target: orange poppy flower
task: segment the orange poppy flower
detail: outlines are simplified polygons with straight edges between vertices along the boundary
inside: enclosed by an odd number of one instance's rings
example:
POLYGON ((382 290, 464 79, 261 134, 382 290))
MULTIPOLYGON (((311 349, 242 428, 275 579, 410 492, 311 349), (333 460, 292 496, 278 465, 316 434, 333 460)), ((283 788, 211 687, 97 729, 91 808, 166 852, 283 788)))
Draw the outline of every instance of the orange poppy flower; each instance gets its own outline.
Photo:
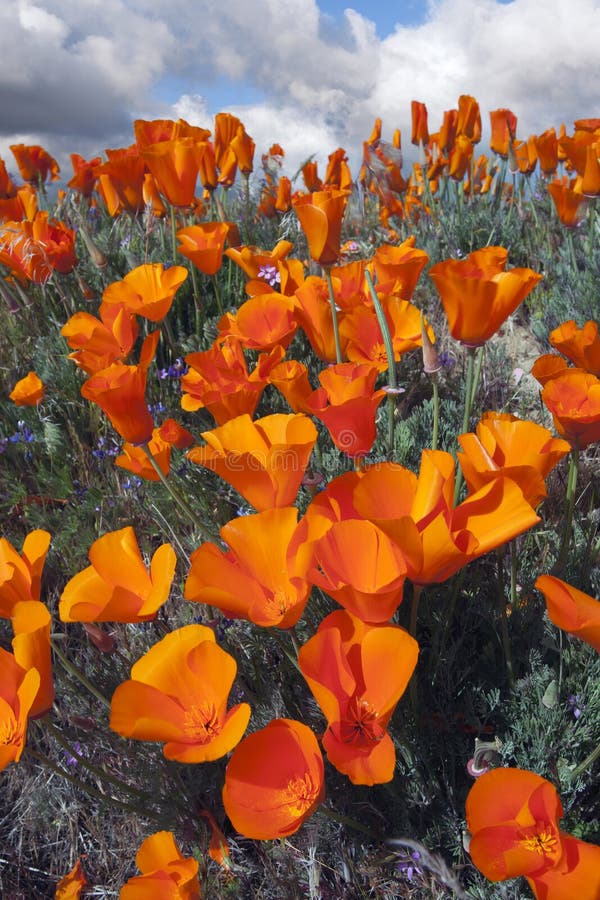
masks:
POLYGON ((600 847, 583 841, 561 832, 563 856, 560 862, 555 866, 547 869, 540 874, 525 877, 537 900, 588 900, 596 900, 600 895, 600 847))
POLYGON ((600 131, 598 138, 595 144, 591 145, 586 148, 586 161, 584 170, 582 174, 582 181, 581 188, 585 197, 596 197, 600 196, 600 164, 599 160, 600 152, 600 131))
POLYGON ((453 500, 455 463, 451 455, 442 451, 425 450, 422 454, 419 477, 398 464, 385 463, 365 469, 354 490, 353 502, 360 515, 371 520, 393 540, 404 554, 408 569, 408 576, 413 582, 423 585, 442 582, 471 561, 500 546, 540 521, 517 484, 506 477, 499 477, 469 496, 455 508, 453 500))
POLYGON ((88 374, 93 374, 109 366, 114 362, 126 359, 133 347, 138 335, 138 328, 135 315, 128 310, 114 304, 101 304, 99 311, 100 319, 86 312, 76 312, 60 330, 73 352, 67 357, 73 360, 76 365, 88 374))
POLYGON ((385 395, 385 390, 374 390, 374 385, 379 373, 375 366, 368 364, 344 363, 331 366, 320 373, 319 380, 322 386, 309 397, 306 404, 311 413, 324 422, 336 447, 352 458, 364 455, 369 452, 376 438, 375 418, 378 406, 385 395))
POLYGON ((543 575, 538 577, 534 585, 543 594, 546 601, 549 618, 556 626, 586 642, 600 653, 600 601, 590 596, 559 579, 550 575, 543 575))
POLYGON ((151 263, 139 266, 130 271, 122 280, 114 282, 105 289, 102 296, 102 307, 115 305, 124 307, 134 314, 142 316, 153 322, 159 322, 168 314, 177 291, 189 274, 183 266, 171 266, 165 269, 162 263, 151 263))
POLYGON ((589 319, 580 329, 573 319, 563 323, 551 332, 549 336, 549 341, 552 346, 574 363, 578 367, 600 378, 600 338, 598 334, 598 322, 589 319))
POLYGON ((458 136, 463 135, 469 139, 473 144, 478 143, 481 139, 481 120, 479 104, 475 98, 469 95, 460 95, 458 102, 457 131, 458 136))
POLYGON ((171 832, 161 831, 150 836, 143 841, 136 856, 136 864, 142 875, 131 877, 123 886, 119 894, 120 900, 140 900, 145 897, 154 900, 200 900, 201 896, 198 874, 199 862, 192 857, 183 857, 171 832))
POLYGON ((521 875, 537 875, 558 864, 564 854, 558 823, 563 814, 562 804, 555 788, 550 782, 532 772, 513 768, 499 768, 482 775, 472 787, 466 801, 467 826, 471 834, 469 852, 476 867, 491 881, 501 881, 521 875))
POLYGON ((318 162, 310 160, 301 168, 304 183, 307 191, 312 192, 323 191, 323 183, 318 174, 318 162))
POLYGON ((18 406, 36 406, 44 399, 45 393, 45 387, 38 375, 34 371, 30 371, 27 376, 17 382, 9 395, 14 404, 18 406))
POLYGON ((235 659, 217 645, 211 628, 200 625, 189 625, 173 631, 152 647, 132 666, 131 679, 118 686, 111 700, 110 728, 122 736, 139 740, 164 742, 163 753, 166 758, 188 763, 212 761, 225 755, 239 742, 248 725, 251 710, 247 703, 241 703, 227 710, 227 701, 237 670, 235 659))
POLYGON ((325 799, 324 766, 316 737, 308 727, 300 722, 288 719, 274 719, 264 728, 249 735, 236 747, 227 766, 222 797, 225 810, 234 827, 240 834, 253 839, 268 840, 286 837, 296 832, 325 799))
POLYGON ((186 138, 192 138, 198 142, 206 141, 210 137, 211 131, 199 126, 190 125, 186 120, 180 118, 176 121, 169 119, 147 120, 138 119, 133 122, 136 144, 140 149, 164 141, 186 138))
POLYGON ((566 368, 564 374, 560 374, 548 381, 541 392, 542 400, 552 415, 556 429, 571 445, 582 449, 600 440, 600 379, 589 373, 580 370, 566 368))
POLYGON ((374 270, 378 284, 378 289, 390 282, 394 283, 389 292, 399 295, 402 299, 409 300, 412 296, 421 273, 429 260, 428 254, 415 246, 415 237, 412 236, 399 245, 384 244, 377 248, 369 266, 374 270))
POLYGON ((18 602, 29 600, 40 601, 42 572, 51 539, 49 532, 42 530, 34 530, 25 537, 21 553, 17 552, 11 543, 6 538, 0 538, 0 616, 8 618, 12 616, 14 607, 18 602))
POLYGON ((168 598, 176 566, 175 552, 170 544, 163 544, 153 554, 149 570, 143 561, 134 530, 130 525, 126 528, 105 534, 92 544, 88 554, 91 565, 70 579, 62 593, 59 604, 59 616, 63 622, 128 622, 149 621, 155 618, 158 610, 168 598))
POLYGON ((195 139, 187 137, 161 141, 145 147, 140 154, 154 178, 160 192, 171 205, 178 207, 189 207, 193 205, 202 153, 202 148, 195 139))
POLYGON ((509 141, 515 138, 517 126, 517 116, 508 109, 502 108, 490 112, 491 133, 490 144, 490 149, 498 155, 506 159, 508 155, 509 141))
POLYGON ((157 183, 154 177, 150 172, 145 172, 142 191, 144 201, 145 209, 150 210, 153 217, 161 218, 166 215, 167 209, 161 197, 157 183))
POLYGON ((51 628, 51 615, 44 603, 36 600, 23 600, 15 604, 11 617, 14 635, 12 645, 15 662, 25 671, 36 669, 40 676, 39 688, 29 711, 29 718, 36 718, 44 715, 51 709, 54 699, 50 638, 51 628))
MULTIPOLYGON (((143 448, 125 441, 122 447, 120 455, 115 458, 115 465, 133 473, 142 479, 155 482, 161 480, 156 470, 148 458, 143 448)), ((165 477, 170 473, 171 443, 164 439, 159 428, 154 428, 151 437, 147 443, 148 448, 165 477)))
POLYGON ((143 186, 146 169, 145 163, 135 146, 131 148, 107 151, 108 161, 97 167, 94 172, 98 179, 97 188, 104 201, 109 215, 113 217, 124 211, 132 215, 136 214, 144 208, 143 186))
POLYGON ((454 145, 448 155, 448 175, 458 182, 462 181, 469 168, 473 156, 474 146, 471 140, 463 134, 457 134, 454 145))
POLYGON ((404 692, 415 668, 418 655, 418 643, 403 629, 394 625, 378 625, 366 624, 348 612, 341 610, 328 615, 321 623, 315 635, 300 648, 297 663, 328 723, 323 742, 329 761, 355 784, 377 784, 392 781, 395 765, 395 747, 386 729, 397 703, 404 692))
POLYGON ((5 162, 0 157, 0 199, 7 199, 14 198, 17 193, 17 188, 8 173, 5 162))
POLYGON ((236 263, 244 272, 249 279, 260 278, 260 273, 269 267, 275 267, 278 262, 286 258, 293 248, 293 243, 281 239, 270 252, 253 246, 232 247, 225 250, 225 255, 236 263))
POLYGON ((411 137, 411 143, 415 145, 423 144, 423 146, 427 144, 429 140, 427 106, 423 103, 418 101, 412 100, 411 105, 412 128, 411 137))
POLYGON ((145 395, 146 391, 147 365, 126 365, 120 362, 116 362, 95 373, 81 386, 81 393, 83 397, 97 404, 107 415, 113 427, 124 440, 136 444, 146 443, 151 437, 154 427, 154 422, 147 405, 145 395))
POLYGON ((285 352, 282 347, 276 347, 269 353, 260 354, 253 372, 249 372, 240 341, 233 337, 227 337, 207 351, 189 354, 185 359, 189 367, 188 373, 181 378, 181 387, 184 392, 180 404, 185 411, 193 411, 205 406, 219 425, 223 425, 231 419, 244 414, 253 415, 261 395, 268 382, 271 369, 280 362, 285 352))
POLYGON ((310 256, 316 262, 324 266, 329 266, 338 261, 340 254, 341 228, 349 192, 332 188, 297 196, 291 201, 308 243, 310 256))
POLYGON ((67 187, 75 190, 83 196, 87 198, 91 197, 95 187, 97 178, 94 170, 103 163, 101 157, 96 157, 88 162, 78 154, 72 153, 70 157, 74 175, 67 183, 67 187))
POLYGON ((587 202, 581 189, 581 178, 568 179, 565 175, 561 180, 557 178, 547 185, 548 192, 552 198, 557 215, 562 225, 569 228, 577 228, 587 213, 587 202))
POLYGON ((60 180, 60 169, 57 162, 42 146, 18 144, 10 146, 23 180, 34 184, 43 183, 50 177, 50 181, 60 180))
POLYGON ((308 371, 305 365, 294 359, 283 361, 273 368, 269 376, 269 382, 278 389, 294 412, 308 412, 306 401, 313 392, 313 388, 308 379, 308 371))
POLYGON ((195 439, 193 435, 190 431, 179 424, 176 420, 169 418, 163 422, 158 431, 162 440, 178 449, 185 449, 189 447, 193 444, 195 439))
POLYGON ((325 279, 310 275, 299 288, 295 291, 297 320, 304 331, 316 355, 323 361, 331 363, 336 361, 336 351, 328 289, 325 279))
POLYGON ((394 614, 401 601, 407 567, 405 558, 402 552, 385 533, 370 521, 357 518, 334 522, 326 532, 313 546, 313 567, 309 573, 310 579, 347 610, 364 622, 379 623, 388 621, 394 614))
POLYGON ((200 546, 191 556, 191 568, 185 585, 184 598, 196 602, 206 603, 221 609, 228 618, 243 618, 265 627, 291 628, 298 622, 303 613, 310 591, 304 568, 298 565, 289 548, 296 532, 298 512, 295 507, 282 507, 251 515, 238 517, 221 528, 220 536, 230 549, 226 554, 213 543, 208 542, 200 546))
POLYGON ((476 428, 476 433, 461 434, 458 439, 463 452, 456 454, 470 493, 476 491, 500 475, 508 477, 518 484, 528 502, 535 508, 546 496, 545 478, 561 459, 570 452, 570 446, 566 441, 553 438, 548 430, 537 424, 519 419, 508 413, 485 412, 476 428))
POLYGON ((1 648, 0 650, 0 772, 12 761, 19 761, 25 745, 28 715, 37 695, 40 683, 40 674, 35 668, 26 670, 19 665, 12 654, 1 648))
POLYGON ((238 339, 244 347, 254 350, 269 350, 279 345, 284 348, 288 347, 298 327, 298 323, 295 318, 295 303, 293 299, 274 292, 253 296, 238 308, 236 314, 226 313, 218 322, 219 337, 232 336, 238 339))
POLYGON ((244 174, 250 174, 253 170, 253 160, 255 148, 255 143, 251 137, 246 133, 244 126, 240 124, 237 129, 234 137, 230 140, 229 145, 235 156, 239 170, 244 174))
POLYGON ((84 887, 88 884, 87 879, 83 870, 81 857, 76 862, 72 870, 63 877, 56 885, 55 900, 78 900, 84 887))
POLYGON ((292 207, 292 185, 290 179, 286 176, 281 176, 277 185, 277 192, 275 200, 274 207, 277 212, 284 213, 288 212, 292 207))
MULTIPOLYGON (((542 386, 559 375, 565 374, 567 371, 571 372, 576 371, 568 367, 566 360, 554 353, 548 353, 541 356, 537 359, 531 369, 531 373, 542 386)), ((581 372, 585 370, 576 369, 581 372)))
POLYGON ((16 222, 8 222, 0 234, 0 261, 9 268, 21 279, 25 278, 35 283, 44 284, 50 279, 55 271, 65 274, 71 272, 77 261, 74 247, 76 234, 61 221, 49 221, 47 211, 36 211, 31 220, 26 219, 16 222))
POLYGON ((191 260, 197 268, 207 275, 215 275, 221 266, 225 242, 228 238, 230 229, 228 224, 223 222, 210 222, 191 226, 177 230, 177 237, 180 242, 177 249, 181 255, 191 260))
POLYGON ((292 505, 295 499, 317 437, 317 431, 311 420, 303 414, 273 414, 253 422, 249 415, 245 414, 229 420, 225 425, 201 434, 207 446, 192 448, 187 455, 190 461, 209 468, 230 484, 250 503, 259 511, 292 505))
POLYGON ((536 146, 540 168, 543 174, 547 177, 554 175, 558 165, 558 145, 556 132, 554 128, 550 128, 536 137, 536 146))
POLYGON ((489 247, 473 252, 463 260, 447 260, 436 264, 428 271, 440 295, 452 336, 468 346, 479 346, 495 334, 509 315, 513 313, 542 277, 531 269, 517 268, 505 271, 508 253, 503 247, 489 247))
MULTIPOLYGON (((387 354, 378 320, 373 308, 360 306, 345 315, 340 323, 340 334, 345 342, 345 353, 349 361, 376 366, 380 373, 388 368, 387 354)), ((389 329, 394 351, 394 358, 397 362, 403 354, 422 346, 421 315, 417 307, 409 301, 398 297, 381 295, 380 300, 389 329)), ((425 319, 425 325, 430 340, 434 338, 433 331, 425 319)), ((379 285, 376 290, 379 296, 379 285)))

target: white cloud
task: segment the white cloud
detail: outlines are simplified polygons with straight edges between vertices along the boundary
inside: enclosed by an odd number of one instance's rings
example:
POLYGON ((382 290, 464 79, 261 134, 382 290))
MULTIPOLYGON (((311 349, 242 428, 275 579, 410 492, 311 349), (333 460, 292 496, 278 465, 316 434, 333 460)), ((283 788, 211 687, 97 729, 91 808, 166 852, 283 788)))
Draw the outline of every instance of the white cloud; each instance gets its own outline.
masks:
POLYGON ((0 78, 0 150, 25 134, 57 156, 72 150, 86 155, 131 142, 133 118, 179 116, 211 128, 213 114, 221 110, 210 97, 223 79, 236 80, 266 97, 264 102, 243 106, 232 97, 227 109, 238 114, 256 141, 258 155, 276 140, 283 145, 291 169, 316 151, 323 162, 337 146, 345 146, 357 168, 363 140, 369 135, 376 115, 383 119, 384 137, 400 126, 405 150, 410 150, 410 101, 415 98, 428 104, 430 129, 437 130, 444 110, 456 106, 459 94, 472 94, 479 100, 485 127, 492 109, 507 105, 518 117, 520 138, 564 121, 570 129, 574 118, 598 115, 600 0, 511 0, 429 0, 427 20, 415 27, 397 27, 394 33, 379 41, 373 21, 353 10, 346 9, 341 25, 321 13, 315 0, 234 0, 216 5, 213 0, 66 0, 19 0, 0 5, 0 32, 3 36, 3 63, 0 78), (163 99, 169 84, 179 86, 169 105, 163 99))

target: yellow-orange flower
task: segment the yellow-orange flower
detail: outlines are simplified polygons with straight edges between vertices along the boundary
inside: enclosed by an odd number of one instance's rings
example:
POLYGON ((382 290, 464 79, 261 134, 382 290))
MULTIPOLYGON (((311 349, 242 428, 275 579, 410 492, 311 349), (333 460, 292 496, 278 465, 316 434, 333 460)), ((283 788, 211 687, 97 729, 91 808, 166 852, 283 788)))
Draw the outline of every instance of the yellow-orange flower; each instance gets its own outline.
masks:
POLYGON ((133 528, 129 526, 122 529, 105 534, 92 544, 89 551, 90 566, 70 579, 63 591, 59 604, 59 615, 63 622, 98 622, 102 621, 121 622, 149 621, 155 618, 158 610, 168 597, 175 570, 176 556, 172 546, 167 543, 160 546, 153 555, 149 572, 143 560, 133 528))
POLYGON ((44 603, 36 600, 23 600, 15 604, 11 616, 14 635, 12 641, 14 660, 26 671, 36 669, 40 676, 39 688, 29 711, 30 718, 42 716, 51 709, 54 698, 50 641, 51 621, 50 612, 44 603))
POLYGON ((17 382, 14 387, 9 396, 15 405, 20 406, 36 406, 44 399, 45 393, 45 387, 38 375, 34 371, 30 371, 27 376, 17 382))
POLYGON ((143 841, 136 856, 136 864, 142 874, 129 879, 122 887, 119 896, 120 900, 140 900, 144 898, 151 900, 200 900, 201 896, 198 875, 199 862, 192 857, 183 857, 171 832, 161 831, 150 836, 143 841))
POLYGON ((324 266, 329 266, 338 261, 340 254, 341 228, 349 192, 331 188, 326 190, 296 196, 293 200, 293 206, 309 245, 309 252, 312 259, 324 266))
POLYGON ((570 320, 561 324, 550 333, 549 341, 552 346, 574 363, 576 367, 583 369, 596 376, 600 376, 600 337, 598 333, 598 322, 592 320, 586 321, 580 329, 574 320, 570 320))
POLYGON ((501 247, 488 247, 474 252, 462 260, 448 260, 438 263, 431 268, 429 273, 440 295, 452 336, 468 346, 478 346, 486 342, 501 326, 505 320, 520 304, 540 280, 542 276, 525 267, 505 271, 507 262, 507 250, 501 247))
POLYGON ((306 725, 293 719, 274 719, 264 728, 247 736, 234 751, 227 767, 223 792, 223 803, 227 814, 236 830, 247 837, 260 840, 269 840, 293 835, 325 799, 324 766, 316 737, 306 725))
POLYGON ((19 665, 12 654, 0 647, 0 772, 11 762, 20 760, 25 744, 28 716, 39 689, 40 676, 36 668, 25 670, 19 665))
POLYGON ((60 169, 57 162, 43 147, 36 145, 15 144, 10 146, 18 166, 21 176, 24 180, 35 184, 44 182, 50 177, 51 182, 60 178, 60 169))
POLYGON ((87 879, 83 870, 81 859, 78 859, 71 871, 64 876, 57 884, 55 893, 54 900, 78 900, 84 887, 88 884, 87 879))
POLYGON ((341 610, 328 615, 321 623, 315 635, 299 649, 298 662, 302 673, 329 723, 322 742, 331 763, 354 783, 371 785, 388 782, 393 778, 395 763, 395 747, 386 729, 395 707, 406 688, 417 662, 418 644, 405 630, 394 625, 378 625, 366 624, 348 612, 341 610))
POLYGON ((239 742, 248 724, 251 709, 247 703, 241 703, 227 710, 227 701, 237 670, 235 659, 217 645, 211 629, 201 625, 189 625, 172 632, 152 647, 132 666, 131 679, 119 685, 111 699, 110 728, 125 737, 164 743, 163 752, 166 758, 188 763, 212 761, 225 755, 239 742))
POLYGON ((552 415, 556 429, 572 445, 582 449, 600 440, 600 379, 589 373, 576 369, 566 368, 563 373, 551 378, 545 385, 541 394, 542 400, 552 415))
POLYGON ((183 266, 171 266, 165 269, 162 263, 148 263, 134 268, 122 280, 114 282, 103 291, 102 308, 114 305, 122 307, 137 315, 143 316, 153 322, 159 322, 168 314, 177 291, 189 274, 183 266))
POLYGON ((113 427, 126 441, 136 444, 146 443, 151 437, 154 427, 154 421, 148 409, 146 398, 147 367, 140 365, 126 365, 120 362, 116 362, 97 372, 82 385, 81 392, 83 397, 97 404, 107 415, 113 427))
POLYGON ((17 602, 29 600, 40 601, 42 572, 51 539, 49 532, 42 530, 34 530, 25 538, 20 555, 8 540, 0 537, 0 616, 10 618, 17 602))
POLYGON ((542 575, 537 578, 534 586, 543 594, 546 601, 549 619, 559 628, 579 638, 593 647, 600 653, 600 601, 579 590, 558 578, 550 575, 542 575))
POLYGON ((210 222, 186 227, 177 231, 177 237, 180 242, 177 249, 181 255, 191 260, 193 264, 205 274, 214 276, 221 266, 225 242, 230 234, 230 226, 223 222, 210 222))

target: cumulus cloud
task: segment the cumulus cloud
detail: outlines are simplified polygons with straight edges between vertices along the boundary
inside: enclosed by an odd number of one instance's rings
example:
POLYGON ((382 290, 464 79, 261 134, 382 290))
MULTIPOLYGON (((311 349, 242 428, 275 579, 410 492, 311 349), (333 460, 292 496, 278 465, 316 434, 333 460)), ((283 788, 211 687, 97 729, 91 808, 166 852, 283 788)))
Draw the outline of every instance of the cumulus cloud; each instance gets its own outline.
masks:
POLYGON ((233 92, 225 109, 241 117, 261 153, 274 141, 283 144, 290 170, 315 153, 321 161, 338 146, 345 146, 356 166, 363 141, 370 133, 376 115, 383 119, 385 136, 400 126, 406 150, 410 147, 410 101, 415 98, 428 104, 431 131, 439 127, 444 109, 455 107, 460 93, 472 94, 479 100, 485 126, 490 110, 506 105, 518 115, 520 138, 565 121, 570 128, 575 118, 598 115, 600 0, 548 0, 541 6, 538 0, 428 0, 426 20, 413 27, 399 26, 382 40, 368 17, 348 8, 339 24, 323 13, 315 0, 231 0, 220 5, 208 0, 101 0, 18 0, 0 5, 3 63, 0 78, 0 154, 19 139, 43 144, 57 157, 72 150, 87 155, 131 142, 133 118, 179 117, 210 128, 213 115, 224 107, 210 98, 225 80, 254 88, 265 101, 242 105, 233 92))

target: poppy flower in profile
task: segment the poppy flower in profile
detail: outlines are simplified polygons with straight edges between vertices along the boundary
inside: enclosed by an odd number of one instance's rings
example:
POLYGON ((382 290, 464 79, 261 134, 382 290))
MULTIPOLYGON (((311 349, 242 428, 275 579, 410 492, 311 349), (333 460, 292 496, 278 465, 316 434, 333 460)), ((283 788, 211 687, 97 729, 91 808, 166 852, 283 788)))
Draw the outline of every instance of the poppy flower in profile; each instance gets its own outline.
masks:
POLYGON ((348 612, 341 610, 328 615, 321 623, 315 635, 299 649, 298 661, 301 671, 329 724, 322 742, 331 763, 355 784, 374 784, 389 782, 393 777, 395 762, 395 750, 387 728, 395 707, 406 688, 416 665, 419 645, 405 630, 395 625, 380 625, 366 624, 348 612))
POLYGON ((509 315, 511 315, 540 280, 542 276, 525 267, 506 270, 507 250, 501 247, 488 247, 471 253, 465 259, 457 260, 450 259, 436 264, 430 269, 429 273, 441 298, 452 336, 468 346, 480 346, 496 333, 509 315))
POLYGON ((98 318, 82 310, 71 316, 61 329, 61 333, 73 351, 69 356, 77 366, 90 375, 106 368, 114 362, 125 360, 133 348, 138 335, 138 328, 135 315, 126 309, 113 305, 101 304, 98 318))
POLYGON ((105 204, 108 213, 112 218, 124 212, 134 215, 144 208, 145 202, 143 194, 143 187, 146 168, 144 161, 139 154, 138 147, 134 146, 117 150, 107 150, 108 160, 94 170, 97 179, 97 189, 105 204))
POLYGON ((469 496, 455 508, 453 499, 455 463, 451 455, 442 451, 425 450, 422 454, 419 476, 394 463, 385 463, 369 467, 364 471, 353 492, 353 502, 359 514, 373 522, 393 540, 405 556, 408 570, 407 575, 414 583, 423 585, 442 582, 471 561, 500 546, 539 522, 539 518, 525 498, 519 486, 509 478, 499 477, 469 496))
POLYGON ((411 103, 411 116, 412 122, 411 139, 411 143, 415 145, 425 145, 429 142, 428 121, 428 114, 426 105, 421 102, 413 100, 411 103))
POLYGON ((81 396, 97 404, 107 415, 113 427, 125 441, 135 444, 145 443, 151 438, 154 427, 154 422, 147 405, 146 394, 147 365, 126 365, 121 362, 117 362, 95 373, 81 386, 81 396))
POLYGON ((476 432, 459 435, 458 440, 462 450, 457 455, 469 492, 473 492, 500 475, 508 477, 518 484, 528 502, 535 508, 547 496, 545 480, 550 472, 564 456, 570 452, 570 446, 566 441, 554 438, 548 430, 538 424, 520 419, 507 413, 485 412, 476 428, 476 432))
POLYGON ((306 579, 306 569, 290 550, 297 528, 298 510, 294 507, 284 507, 235 518, 220 529, 220 536, 230 549, 226 553, 210 542, 202 544, 191 556, 191 567, 185 586, 184 596, 186 600, 206 603, 221 609, 228 618, 243 618, 265 627, 292 628, 303 614, 311 588, 306 579))
POLYGON ((531 373, 536 380, 543 386, 548 382, 559 375, 565 374, 567 371, 572 372, 576 370, 569 368, 567 362, 559 354, 549 353, 540 356, 532 366, 531 373))
POLYGON ((159 191, 173 207, 190 207, 194 201, 202 149, 198 142, 192 138, 182 138, 160 141, 145 147, 141 151, 141 156, 154 178, 159 191))
POLYGON ((546 383, 541 393, 541 399, 552 415, 556 429, 571 445, 583 449, 593 443, 600 441, 600 379, 589 373, 576 369, 565 368, 564 373, 554 377, 546 383))
POLYGON ((134 530, 130 525, 123 529, 107 533, 92 543, 88 554, 91 565, 70 579, 64 589, 59 602, 59 616, 63 622, 126 622, 149 621, 155 618, 158 610, 168 597, 175 570, 176 556, 172 546, 167 543, 160 546, 153 555, 149 571, 142 558, 134 530))
POLYGON ((49 532, 42 530, 35 530, 27 534, 20 554, 6 538, 0 538, 0 617, 11 618, 16 603, 28 600, 40 601, 41 591, 41 576, 51 538, 49 532))
POLYGON ((292 200, 293 206, 308 243, 310 256, 316 262, 324 266, 330 266, 337 262, 340 256, 341 228, 349 192, 332 188, 311 193, 298 195, 292 200))
POLYGON ((399 245, 384 244, 377 248, 372 258, 371 265, 375 273, 378 285, 378 291, 383 285, 392 284, 390 292, 405 300, 410 300, 413 294, 418 280, 429 259, 428 253, 415 246, 415 237, 411 236, 399 245))
POLYGON ((14 156, 21 175, 24 181, 36 184, 45 182, 49 177, 52 182, 60 179, 60 169, 57 162, 43 147, 36 145, 15 144, 9 147, 14 156))
POLYGON ((313 545, 313 566, 308 577, 347 610, 365 622, 380 623, 390 620, 401 601, 407 567, 404 554, 381 529, 366 519, 349 519, 333 523, 323 536, 313 545))
POLYGON ((336 447, 347 455, 353 458, 367 454, 370 450, 376 438, 375 418, 378 406, 385 395, 384 389, 375 391, 374 386, 379 373, 378 368, 370 364, 343 363, 331 366, 320 373, 319 378, 321 385, 308 399, 306 405, 308 410, 325 424, 336 447))
MULTIPOLYGON (((121 449, 121 453, 115 458, 115 465, 130 472, 144 480, 153 481, 161 481, 160 477, 155 468, 150 461, 143 447, 125 441, 121 449)), ((147 448, 165 477, 169 475, 171 455, 171 443, 164 439, 159 428, 154 428, 151 436, 147 444, 147 448)))
POLYGON ((0 647, 0 772, 12 761, 19 761, 25 745, 28 716, 39 690, 40 682, 40 673, 34 668, 25 671, 16 661, 13 655, 0 647))
MULTIPOLYGON (((388 359, 379 323, 373 307, 357 306, 354 310, 345 314, 340 324, 340 334, 345 342, 345 353, 349 361, 376 366, 380 373, 388 369, 388 359)), ((409 301, 396 296, 387 296, 380 295, 379 299, 388 325, 394 351, 394 359, 398 362, 403 354, 422 346, 421 315, 417 307, 409 301)), ((434 336, 431 326, 425 321, 425 325, 430 341, 434 336)))
POLYGON ((506 159, 508 155, 510 141, 515 139, 517 124, 517 116, 506 108, 501 108, 489 112, 490 118, 491 128, 490 149, 499 156, 506 159))
POLYGON ((594 598, 554 576, 548 575, 540 575, 534 585, 544 596, 546 602, 549 618, 556 626, 589 644, 600 653, 600 600, 594 598))
POLYGON ((30 719, 42 716, 51 709, 54 699, 50 638, 51 628, 51 615, 45 604, 35 600, 24 600, 15 604, 11 617, 13 632, 12 646, 15 661, 25 670, 36 669, 40 676, 39 688, 29 711, 30 719))
POLYGON ((18 406, 36 406, 44 399, 45 393, 45 387, 38 375, 34 371, 30 371, 27 376, 17 382, 9 395, 14 404, 18 406))
POLYGON ((160 322, 168 313, 172 305, 176 292, 186 279, 188 275, 187 269, 181 266, 171 266, 165 269, 162 263, 148 263, 134 268, 122 280, 111 283, 103 292, 101 309, 112 306, 123 307, 135 315, 140 315, 153 322, 160 322))
POLYGON ((296 304, 296 316, 300 326, 305 333, 316 355, 323 361, 330 363, 335 362, 336 358, 335 342, 327 283, 325 279, 310 275, 295 292, 296 304))
POLYGON ((536 146, 540 168, 543 174, 547 177, 554 175, 558 166, 558 143, 555 129, 552 127, 536 137, 536 146))
POLYGON ((593 375, 600 376, 600 337, 598 333, 598 322, 591 320, 585 322, 580 329, 574 320, 569 320, 560 325, 549 334, 549 342, 553 347, 573 362, 575 366, 585 370, 593 375))
POLYGON ((131 877, 122 887, 119 896, 120 900, 141 900, 146 897, 155 900, 200 900, 201 896, 198 874, 199 862, 192 857, 184 857, 180 851, 172 832, 160 831, 146 838, 141 845, 136 856, 136 864, 142 875, 131 877))
POLYGON ((212 761, 225 755, 239 742, 247 727, 251 712, 248 703, 241 703, 227 710, 227 701, 238 669, 234 658, 216 644, 214 634, 210 628, 200 625, 189 625, 173 631, 152 647, 132 666, 131 679, 118 686, 111 700, 110 728, 125 737, 164 743, 163 753, 166 758, 188 763, 212 761))
POLYGON ((230 227, 228 223, 222 222, 209 222, 183 228, 177 231, 178 244, 177 251, 183 256, 189 259, 203 274, 214 275, 221 268, 225 242, 230 234, 230 227))
POLYGON ((57 884, 54 896, 55 900, 78 900, 84 887, 88 884, 87 879, 83 870, 81 858, 79 858, 70 872, 63 876, 57 884))
POLYGON ((96 157, 88 162, 77 153, 71 153, 70 157, 74 175, 67 183, 67 187, 75 190, 83 196, 87 198, 91 197, 95 187, 97 178, 94 170, 103 163, 101 157, 96 157))
POLYGON ((308 727, 300 722, 288 719, 274 719, 264 728, 249 735, 236 747, 227 766, 222 797, 225 810, 235 830, 249 839, 270 840, 285 837, 295 833, 325 800, 324 765, 316 737, 308 727))
POLYGON ((201 434, 207 446, 192 448, 187 455, 190 461, 209 468, 230 484, 250 503, 258 510, 293 505, 317 437, 317 431, 311 420, 303 414, 272 414, 254 422, 248 415, 238 416, 220 427, 201 434))
POLYGON ((565 175, 563 178, 556 178, 546 186, 551 197, 559 220, 564 227, 571 228, 578 228, 587 213, 588 203, 582 191, 580 177, 570 179, 565 175))
POLYGON ((295 304, 293 299, 274 292, 270 292, 252 297, 240 306, 235 314, 227 313, 219 320, 218 327, 220 337, 231 336, 237 338, 243 346, 249 349, 269 351, 278 345, 287 349, 298 327, 298 323, 295 317, 295 304))

